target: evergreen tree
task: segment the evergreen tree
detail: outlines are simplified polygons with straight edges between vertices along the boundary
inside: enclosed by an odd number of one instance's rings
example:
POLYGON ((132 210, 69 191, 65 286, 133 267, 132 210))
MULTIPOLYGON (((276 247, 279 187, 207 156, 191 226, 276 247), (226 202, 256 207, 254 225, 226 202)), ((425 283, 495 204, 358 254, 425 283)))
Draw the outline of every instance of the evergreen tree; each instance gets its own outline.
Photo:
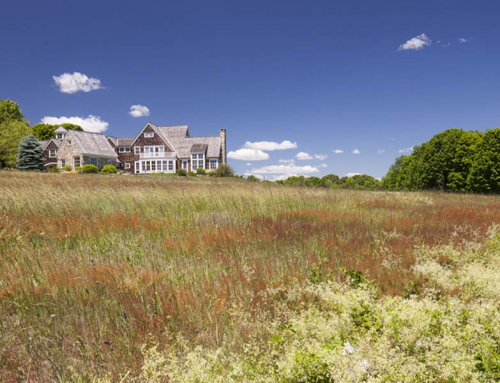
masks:
POLYGON ((17 159, 17 165, 18 169, 26 171, 39 171, 43 170, 43 164, 44 160, 43 155, 43 150, 35 136, 31 134, 26 137, 20 142, 19 147, 17 159))

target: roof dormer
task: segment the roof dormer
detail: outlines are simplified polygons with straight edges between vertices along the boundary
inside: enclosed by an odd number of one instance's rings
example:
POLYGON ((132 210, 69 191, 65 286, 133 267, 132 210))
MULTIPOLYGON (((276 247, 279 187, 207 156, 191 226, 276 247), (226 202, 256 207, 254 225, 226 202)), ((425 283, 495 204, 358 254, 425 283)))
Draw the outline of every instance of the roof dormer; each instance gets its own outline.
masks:
POLYGON ((58 139, 64 139, 67 133, 67 131, 64 127, 60 126, 55 131, 55 138, 58 139))

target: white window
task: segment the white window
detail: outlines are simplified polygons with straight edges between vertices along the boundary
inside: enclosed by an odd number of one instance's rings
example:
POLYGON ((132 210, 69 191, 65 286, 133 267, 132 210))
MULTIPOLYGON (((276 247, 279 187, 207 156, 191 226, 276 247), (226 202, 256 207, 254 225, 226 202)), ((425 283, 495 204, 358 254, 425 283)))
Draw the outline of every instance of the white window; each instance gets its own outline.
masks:
POLYGON ((61 133, 56 133, 56 139, 62 139, 63 138, 63 134, 61 133))
POLYGON ((136 174, 139 173, 140 173, 140 162, 135 162, 135 170, 136 174))
POLYGON ((125 163, 125 169, 130 169, 130 163, 125 163))
POLYGON ((218 165, 218 160, 216 159, 210 159, 209 162, 209 169, 212 170, 217 169, 218 165))
POLYGON ((55 158, 56 156, 56 150, 52 149, 50 149, 49 152, 49 158, 55 158))
POLYGON ((147 157, 164 157, 164 151, 165 149, 163 145, 158 145, 156 146, 145 146, 144 149, 144 156, 147 157))
POLYGON ((187 172, 188 168, 188 160, 182 160, 182 169, 186 170, 187 172))
POLYGON ((135 146, 134 149, 134 154, 140 154, 141 150, 140 146, 135 146))
POLYGON ((199 168, 204 169, 205 169, 205 154, 201 153, 203 154, 192 154, 192 170, 194 171, 199 168))
POLYGON ((130 147, 119 147, 118 149, 119 153, 126 153, 130 152, 130 147))
POLYGON ((61 161, 61 167, 64 167, 65 165, 65 159, 61 159, 60 163, 61 161))
POLYGON ((108 159, 107 162, 107 164, 112 164, 112 160, 108 159))
POLYGON ((144 135, 145 138, 150 138, 154 137, 154 132, 145 132, 144 135))
POLYGON ((74 157, 74 166, 75 168, 80 166, 80 157, 74 157))
POLYGON ((98 162, 97 158, 92 157, 91 159, 90 157, 90 164, 97 166, 98 162))

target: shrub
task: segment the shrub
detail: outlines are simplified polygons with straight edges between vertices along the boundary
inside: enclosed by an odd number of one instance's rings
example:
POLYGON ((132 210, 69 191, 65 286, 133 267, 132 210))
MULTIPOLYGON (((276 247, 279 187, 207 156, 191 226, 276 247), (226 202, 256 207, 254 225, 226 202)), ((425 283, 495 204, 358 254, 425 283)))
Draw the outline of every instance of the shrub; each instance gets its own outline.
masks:
POLYGON ((216 168, 218 169, 213 170, 210 174, 216 177, 233 177, 234 175, 234 171, 229 164, 218 164, 220 165, 216 168))
POLYGON ((202 168, 197 168, 196 171, 197 174, 206 174, 206 170, 202 168))
POLYGON ((108 165, 103 166, 102 170, 101 168, 101 173, 108 173, 113 174, 117 173, 117 170, 115 166, 113 165, 108 164, 108 165))
POLYGON ((49 172, 52 173, 57 173, 61 170, 57 167, 55 166, 50 168, 49 167, 49 172))
POLYGON ((247 177, 247 180, 253 182, 259 182, 260 180, 259 178, 253 175, 251 175, 247 177))
POLYGON ((81 172, 84 173, 97 173, 98 171, 98 169, 96 165, 88 164, 81 166, 81 172))
POLYGON ((62 170, 67 171, 71 171, 72 169, 71 165, 67 164, 68 165, 64 165, 62 168, 62 170))
POLYGON ((192 171, 191 171, 187 174, 190 176, 196 176, 196 173, 192 171))
POLYGON ((82 171, 82 167, 80 166, 78 166, 74 168, 75 171, 80 172, 82 171))
POLYGON ((182 169, 177 169, 176 173, 177 173, 178 176, 187 176, 187 172, 186 170, 181 168, 182 169))

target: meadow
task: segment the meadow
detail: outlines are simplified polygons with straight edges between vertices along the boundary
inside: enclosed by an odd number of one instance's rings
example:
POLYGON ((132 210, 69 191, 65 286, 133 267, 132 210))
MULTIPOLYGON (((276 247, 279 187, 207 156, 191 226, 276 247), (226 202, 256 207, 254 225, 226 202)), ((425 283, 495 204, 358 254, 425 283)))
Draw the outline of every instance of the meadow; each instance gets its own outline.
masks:
POLYGON ((204 177, 137 177, 133 176, 2 172, 0 176, 0 382, 443 382, 487 382, 500 380, 500 197, 422 192, 378 192, 299 187, 204 177))

